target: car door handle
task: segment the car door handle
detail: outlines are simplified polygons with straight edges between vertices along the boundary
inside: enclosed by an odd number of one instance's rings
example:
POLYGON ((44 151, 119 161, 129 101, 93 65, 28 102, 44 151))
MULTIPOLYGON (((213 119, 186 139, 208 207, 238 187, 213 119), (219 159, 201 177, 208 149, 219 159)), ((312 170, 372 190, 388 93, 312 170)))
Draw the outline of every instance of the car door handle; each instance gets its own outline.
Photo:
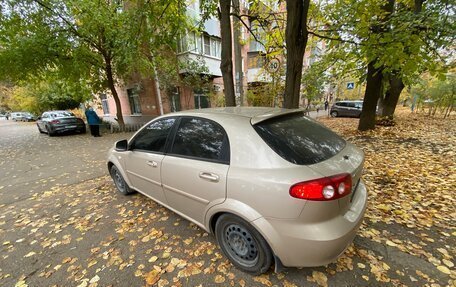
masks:
POLYGON ((156 167, 158 166, 158 163, 154 161, 147 161, 147 165, 148 165, 155 168, 156 167))
POLYGON ((200 172, 199 177, 203 179, 208 180, 212 182, 218 182, 220 178, 217 174, 206 172, 200 172))

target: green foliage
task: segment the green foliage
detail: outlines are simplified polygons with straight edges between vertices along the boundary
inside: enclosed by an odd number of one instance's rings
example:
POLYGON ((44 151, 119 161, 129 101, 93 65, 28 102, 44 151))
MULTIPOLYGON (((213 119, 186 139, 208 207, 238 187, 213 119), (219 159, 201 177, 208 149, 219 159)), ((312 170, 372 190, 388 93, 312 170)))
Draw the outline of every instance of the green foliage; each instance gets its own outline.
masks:
POLYGON ((442 79, 430 76, 423 78, 414 85, 411 90, 411 94, 416 104, 422 108, 427 107, 435 113, 438 110, 445 114, 448 110, 454 109, 456 105, 456 75, 454 72, 450 72, 442 79))
POLYGON ((309 104, 315 100, 322 100, 324 93, 324 88, 328 81, 328 75, 326 75, 324 69, 325 69, 324 62, 318 62, 314 63, 311 67, 304 71, 303 76, 301 82, 304 87, 303 91, 304 95, 307 99, 309 104))
MULTIPOLYGON (((35 86, 33 90, 43 89, 42 83, 47 81, 48 96, 40 99, 55 104, 57 99, 71 97, 75 101, 86 99, 87 88, 94 94, 107 89, 110 81, 115 83, 127 80, 133 72, 149 76, 154 73, 154 67, 166 66, 169 62, 163 58, 170 57, 170 53, 160 53, 160 51, 176 51, 177 34, 185 31, 188 23, 183 2, 177 0, 169 1, 165 0, 147 1, 139 0, 126 2, 118 1, 68 0, 63 1, 45 0, 9 0, 1 3, 2 11, 0 25, 0 79, 7 79, 19 85, 35 86), (76 86, 84 86, 83 91, 78 91, 76 86), (56 97, 56 92, 63 94, 56 97), (81 92, 84 96, 80 97, 81 92)), ((176 55, 172 54, 174 60, 176 55)))
POLYGON ((414 1, 394 1, 394 10, 392 14, 385 13, 384 6, 389 1, 383 0, 344 0, 346 1, 327 2, 321 6, 321 14, 311 30, 316 33, 328 39, 329 54, 328 58, 335 59, 340 71, 359 71, 358 76, 361 80, 368 62, 375 61, 377 67, 381 67, 384 73, 399 73, 406 84, 413 84, 420 74, 427 70, 433 73, 444 73, 447 63, 447 58, 442 48, 449 47, 454 43, 454 31, 456 27, 451 11, 454 6, 443 1, 425 1, 421 12, 415 12, 414 1))

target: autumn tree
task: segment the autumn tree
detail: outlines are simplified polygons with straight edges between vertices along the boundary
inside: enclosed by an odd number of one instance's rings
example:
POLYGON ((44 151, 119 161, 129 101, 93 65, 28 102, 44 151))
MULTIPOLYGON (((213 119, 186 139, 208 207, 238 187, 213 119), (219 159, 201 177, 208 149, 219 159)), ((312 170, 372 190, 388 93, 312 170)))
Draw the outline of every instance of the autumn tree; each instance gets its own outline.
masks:
POLYGON ((92 94, 109 89, 116 103, 118 123, 123 125, 122 111, 116 85, 126 79, 134 72, 145 74, 153 74, 155 64, 150 61, 161 56, 157 52, 154 59, 149 51, 156 51, 164 47, 175 49, 178 34, 186 29, 185 9, 181 1, 130 1, 124 6, 121 1, 92 1, 88 0, 66 1, 50 1, 46 0, 16 1, 11 0, 3 4, 2 24, 0 28, 0 47, 0 77, 18 81, 25 81, 32 77, 41 77, 48 73, 58 71, 66 81, 75 83, 77 79, 90 85, 92 94))
POLYGON ((299 104, 301 82, 304 56, 308 38, 307 20, 310 4, 310 0, 287 0, 286 3, 287 18, 286 31, 286 77, 284 101, 283 108, 298 108, 299 104))
POLYGON ((221 32, 222 43, 221 46, 222 49, 221 54, 221 62, 220 67, 222 74, 223 78, 225 98, 225 102, 226 106, 235 106, 235 95, 233 75, 232 48, 232 38, 231 13, 231 0, 220 0, 219 13, 221 32))
POLYGON ((380 1, 365 0, 361 1, 347 1, 327 2, 322 11, 320 26, 313 27, 312 33, 318 34, 328 40, 331 48, 331 53, 339 54, 341 66, 357 60, 359 69, 365 72, 360 74, 360 81, 367 80, 367 85, 364 100, 363 110, 358 129, 363 130, 375 128, 375 116, 377 103, 380 103, 379 109, 384 115, 391 116, 394 110, 401 92, 406 85, 411 85, 424 71, 441 72, 445 70, 446 61, 442 51, 447 47, 454 45, 454 19, 450 18, 451 5, 443 1, 412 1, 386 0, 380 1))

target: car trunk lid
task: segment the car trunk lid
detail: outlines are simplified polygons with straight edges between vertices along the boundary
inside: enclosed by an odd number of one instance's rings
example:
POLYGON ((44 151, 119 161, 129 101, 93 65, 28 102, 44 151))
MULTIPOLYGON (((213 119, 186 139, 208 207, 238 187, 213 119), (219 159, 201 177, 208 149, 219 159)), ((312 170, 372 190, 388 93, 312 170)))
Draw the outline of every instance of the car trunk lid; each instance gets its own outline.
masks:
POLYGON ((54 119, 57 120, 62 124, 74 124, 78 122, 78 119, 74 117, 65 117, 61 118, 54 119))
POLYGON ((344 149, 331 158, 316 164, 307 166, 326 177, 332 176, 343 173, 349 173, 352 178, 351 194, 348 195, 336 200, 338 202, 339 212, 344 213, 349 209, 350 203, 360 179, 363 171, 364 155, 363 151, 348 142, 344 149))

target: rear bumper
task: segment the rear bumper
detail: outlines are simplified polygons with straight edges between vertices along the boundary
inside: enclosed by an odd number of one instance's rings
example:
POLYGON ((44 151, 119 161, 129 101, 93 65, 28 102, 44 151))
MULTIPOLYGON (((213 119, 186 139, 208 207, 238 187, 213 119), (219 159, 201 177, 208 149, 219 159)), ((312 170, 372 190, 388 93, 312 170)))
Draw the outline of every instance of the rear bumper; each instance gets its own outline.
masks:
POLYGON ((76 131, 81 132, 84 130, 85 130, 85 124, 73 124, 74 123, 70 124, 56 125, 51 126, 51 132, 57 133, 72 132, 76 131))
POLYGON ((355 236, 358 229, 362 222, 367 205, 367 191, 362 181, 358 186, 349 209, 344 215, 338 216, 326 221, 307 223, 300 220, 285 220, 265 218, 260 218, 252 222, 263 235, 270 245, 275 254, 281 261, 284 266, 291 267, 302 267, 321 266, 335 261, 345 250, 352 241, 355 236))

